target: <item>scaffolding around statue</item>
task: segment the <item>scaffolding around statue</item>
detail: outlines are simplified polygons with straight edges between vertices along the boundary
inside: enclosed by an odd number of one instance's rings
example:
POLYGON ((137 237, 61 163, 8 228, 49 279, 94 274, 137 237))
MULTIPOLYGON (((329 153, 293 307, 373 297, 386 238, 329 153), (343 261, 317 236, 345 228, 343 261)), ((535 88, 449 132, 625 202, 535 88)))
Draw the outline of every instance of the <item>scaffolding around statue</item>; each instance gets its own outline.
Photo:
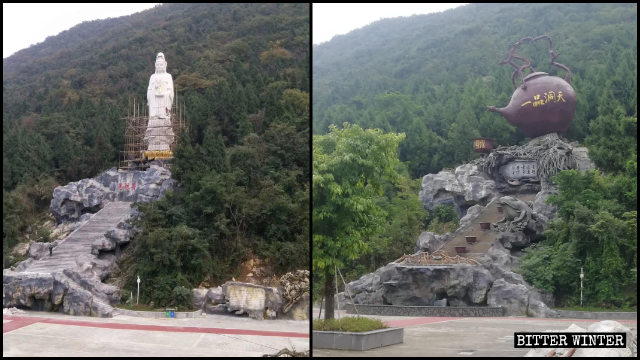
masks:
MULTIPOLYGON (((184 103, 179 103, 177 95, 170 113, 171 128, 174 134, 166 136, 173 137, 168 150, 148 151, 148 145, 144 140, 145 134, 150 128, 153 132, 153 126, 149 127, 148 104, 134 99, 130 100, 127 113, 127 117, 123 118, 125 122, 124 149, 120 154, 119 169, 128 170, 143 170, 149 167, 150 162, 154 160, 161 166, 169 168, 173 157, 173 151, 181 133, 186 130, 185 113, 185 108, 184 103)), ((162 136, 159 132, 154 133, 155 137, 162 136)))

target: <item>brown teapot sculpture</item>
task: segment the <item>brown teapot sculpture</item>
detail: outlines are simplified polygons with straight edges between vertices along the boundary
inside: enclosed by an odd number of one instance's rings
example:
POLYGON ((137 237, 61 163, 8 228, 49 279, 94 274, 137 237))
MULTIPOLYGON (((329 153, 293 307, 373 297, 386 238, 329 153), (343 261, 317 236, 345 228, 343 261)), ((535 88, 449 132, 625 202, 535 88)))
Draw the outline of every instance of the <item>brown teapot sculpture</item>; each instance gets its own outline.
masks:
POLYGON ((512 47, 507 58, 499 63, 500 65, 508 63, 516 69, 512 74, 512 80, 515 90, 508 105, 503 108, 497 108, 489 105, 486 110, 498 113, 505 117, 507 121, 518 128, 527 136, 532 138, 554 132, 563 132, 568 129, 574 115, 577 101, 575 92, 570 83, 571 73, 569 68, 554 61, 558 55, 553 52, 551 38, 545 34, 535 38, 527 37, 520 40, 512 47), (535 72, 529 60, 515 54, 516 48, 524 42, 533 42, 543 38, 549 40, 549 52, 551 56, 551 64, 568 71, 564 80, 556 76, 550 76, 544 72, 535 72), (519 74, 521 81, 521 86, 517 87, 515 83, 515 74, 519 74), (525 62, 522 66, 518 66, 512 62, 514 58, 525 62), (531 73, 524 78, 522 70, 530 68, 531 73))

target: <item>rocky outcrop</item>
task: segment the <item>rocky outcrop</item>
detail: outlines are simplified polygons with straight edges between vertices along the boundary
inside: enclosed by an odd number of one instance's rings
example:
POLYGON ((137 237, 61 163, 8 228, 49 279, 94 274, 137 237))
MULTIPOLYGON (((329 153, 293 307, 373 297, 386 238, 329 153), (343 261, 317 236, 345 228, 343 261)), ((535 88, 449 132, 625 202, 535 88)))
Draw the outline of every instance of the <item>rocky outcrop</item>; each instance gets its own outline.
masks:
POLYGON ((557 193, 556 189, 549 189, 538 192, 532 205, 532 208, 535 213, 538 214, 539 221, 542 226, 546 228, 548 222, 552 220, 556 217, 557 213, 557 206, 547 203, 548 197, 557 193))
POLYGON ((192 307, 195 309, 201 309, 204 307, 206 295, 207 295, 208 289, 204 288, 195 288, 197 289, 192 289, 192 307))
POLYGON ((446 298, 451 306, 475 306, 486 304, 486 296, 493 279, 488 271, 482 267, 463 264, 431 266, 405 266, 391 263, 372 274, 365 275, 360 279, 348 284, 347 292, 352 294, 355 304, 378 304, 412 306, 432 306, 438 301, 446 298))
POLYGON ((205 313, 216 314, 234 312, 238 315, 247 314, 252 318, 257 319, 270 318, 268 319, 280 318, 300 320, 308 319, 310 301, 309 270, 298 270, 284 275, 279 279, 280 287, 270 287, 249 283, 232 281, 215 288, 198 288, 192 290, 192 306, 196 309, 202 309, 205 313))
POLYGON ((265 317, 270 318, 275 318, 282 305, 282 298, 277 288, 267 287, 253 284, 236 282, 228 282, 221 286, 226 302, 226 307, 229 312, 234 312, 239 315, 247 312, 250 318, 261 320, 265 317))
POLYGON ((505 307, 507 315, 550 317, 554 314, 543 300, 543 296, 525 283, 520 275, 505 270, 494 272, 483 266, 464 264, 425 266, 407 266, 391 263, 376 271, 348 284, 346 291, 346 301, 351 302, 351 297, 356 304, 370 304, 416 306, 446 306, 442 300, 446 299, 449 306, 496 306, 505 307), (507 278, 496 277, 496 274, 507 278))
POLYGON ((170 171, 158 166, 152 166, 144 171, 119 171, 114 167, 93 178, 85 179, 55 188, 50 208, 58 223, 65 221, 77 221, 84 213, 94 213, 101 209, 106 201, 148 202, 157 200, 163 196, 167 190, 172 189, 174 184, 170 171))
POLYGON ((476 164, 465 164, 456 168, 453 173, 449 171, 441 171, 437 174, 429 174, 424 176, 422 180, 422 189, 419 195, 425 209, 430 210, 439 205, 453 205, 459 217, 462 217, 470 206, 480 203, 485 203, 493 197, 495 193, 495 183, 481 172, 476 164))
POLYGON ((45 311, 51 310, 52 306, 51 295, 54 283, 54 277, 50 274, 17 273, 8 269, 3 269, 3 307, 24 307, 36 310, 45 311))
POLYGON ((499 147, 488 155, 458 167, 453 171, 448 170, 423 176, 420 197, 424 207, 429 210, 439 205, 452 205, 461 219, 455 232, 442 235, 424 231, 416 242, 416 254, 406 256, 348 284, 341 299, 358 304, 416 306, 496 306, 505 307, 507 315, 553 317, 556 313, 550 309, 554 301, 553 296, 539 291, 527 284, 521 275, 515 272, 524 249, 537 242, 550 220, 556 217, 557 208, 545 201, 556 192, 549 177, 564 169, 586 170, 594 167, 588 158, 586 150, 564 140, 554 133, 538 137, 521 146, 499 147))
POLYGON ((484 207, 482 205, 478 204, 473 206, 469 207, 466 213, 459 221, 459 229, 463 228, 467 228, 470 224, 474 222, 474 221, 481 213, 484 207))
POLYGON ((50 208, 59 225, 55 229, 57 235, 69 234, 62 239, 49 243, 31 243, 28 252, 29 258, 16 266, 3 271, 3 306, 16 306, 48 311, 58 311, 75 315, 110 316, 115 312, 112 306, 119 302, 119 288, 102 283, 114 269, 120 248, 130 242, 134 234, 139 230, 126 222, 132 217, 139 216, 139 212, 131 207, 131 201, 151 201, 159 199, 174 185, 167 169, 153 165, 145 171, 118 171, 114 167, 91 179, 85 179, 55 188, 50 208), (53 246, 53 253, 48 252, 53 246))
POLYGON ((450 233, 444 234, 438 234, 431 232, 422 232, 419 237, 416 246, 415 251, 429 252, 431 253, 439 249, 446 241, 450 239, 451 235, 450 233))
POLYGON ((65 270, 59 273, 19 273, 6 268, 3 272, 3 307, 17 306, 42 311, 61 311, 67 314, 106 317, 110 317, 115 310, 110 306, 118 302, 118 289, 112 286, 103 284, 95 279, 87 279, 74 272, 65 270))

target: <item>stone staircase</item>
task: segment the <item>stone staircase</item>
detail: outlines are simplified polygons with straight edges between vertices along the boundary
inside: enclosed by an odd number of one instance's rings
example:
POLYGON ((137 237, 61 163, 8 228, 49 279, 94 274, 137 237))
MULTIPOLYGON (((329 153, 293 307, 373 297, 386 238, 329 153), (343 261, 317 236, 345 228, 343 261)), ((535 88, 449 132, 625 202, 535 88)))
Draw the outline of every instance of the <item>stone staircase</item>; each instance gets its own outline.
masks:
MULTIPOLYGON (((451 239, 444 244, 440 249, 450 256, 454 256, 458 255, 471 258, 479 257, 486 252, 497 239, 499 233, 491 229, 485 230, 481 229, 480 223, 485 222, 494 223, 502 219, 503 215, 497 211, 497 199, 495 199, 482 209, 478 217, 472 221, 470 225, 460 231, 451 239), (474 244, 467 243, 465 236, 476 236, 477 240, 474 244), (468 249, 466 253, 456 253, 455 247, 464 246, 468 249)), ((511 195, 521 201, 534 201, 536 194, 511 195)))
POLYGON ((18 266, 15 271, 3 270, 3 290, 10 289, 3 296, 5 301, 25 304, 23 298, 28 302, 43 301, 44 307, 50 309, 59 309, 64 313, 72 315, 84 315, 104 317, 111 317, 119 312, 111 306, 119 302, 118 288, 101 282, 101 274, 105 274, 104 269, 116 258, 112 255, 106 256, 110 259, 102 259, 91 253, 93 243, 109 230, 116 228, 118 223, 129 216, 130 202, 117 202, 109 202, 83 225, 70 234, 54 248, 52 256, 46 254, 40 260, 29 259, 23 262, 24 266, 18 266))
POLYGON ((34 261, 20 272, 49 273, 60 272, 66 269, 75 269, 77 266, 77 260, 81 258, 86 258, 91 255, 91 246, 94 240, 103 235, 106 231, 116 228, 116 225, 129 214, 130 202, 117 202, 109 202, 86 223, 67 236, 58 246, 54 248, 52 256, 46 255, 39 260, 34 261))

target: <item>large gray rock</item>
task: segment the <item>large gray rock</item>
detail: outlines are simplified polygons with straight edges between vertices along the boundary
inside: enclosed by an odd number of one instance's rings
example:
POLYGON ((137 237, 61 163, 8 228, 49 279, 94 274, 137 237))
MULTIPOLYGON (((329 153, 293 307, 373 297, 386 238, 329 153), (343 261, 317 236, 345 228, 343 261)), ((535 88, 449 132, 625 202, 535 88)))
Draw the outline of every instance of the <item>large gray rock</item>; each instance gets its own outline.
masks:
POLYGON ((413 306, 431 306, 435 301, 447 298, 449 302, 453 306, 478 305, 486 303, 486 296, 493 280, 490 272, 482 267, 465 264, 438 266, 407 266, 391 263, 372 274, 368 274, 347 285, 347 291, 351 293, 356 304, 383 304, 413 306))
POLYGON ((500 241, 495 241, 489 248, 486 253, 487 258, 488 257, 487 261, 483 261, 484 264, 491 264, 497 266, 503 267, 506 269, 513 269, 519 262, 519 260, 510 254, 510 251, 504 247, 500 241))
POLYGON ((227 282, 221 286, 226 302, 227 310, 238 314, 247 313, 251 318, 261 320, 266 316, 269 318, 275 318, 282 305, 282 298, 277 288, 267 287, 248 283, 234 282, 227 282))
POLYGON ((543 296, 536 290, 526 284, 522 279, 520 283, 508 282, 504 279, 498 279, 493 284, 487 296, 487 304, 490 306, 502 306, 506 308, 506 315, 521 316, 526 315, 536 317, 554 317, 556 313, 545 304, 543 296))
POLYGON ((208 289, 204 288, 195 288, 197 289, 192 289, 192 307, 195 309, 201 309, 204 307, 205 303, 206 296, 208 291, 208 289))
POLYGON ((506 308, 506 314, 510 316, 525 316, 527 311, 529 295, 528 288, 524 285, 518 285, 506 282, 504 279, 497 279, 493 284, 487 296, 487 305, 496 307, 499 306, 506 308))
POLYGON ((494 181, 489 179, 473 164, 465 164, 456 168, 454 172, 446 171, 441 171, 436 174, 429 174, 424 176, 422 180, 422 189, 420 192, 420 199, 427 210, 433 209, 436 205, 452 205, 456 210, 459 217, 464 215, 468 207, 479 203, 486 202, 494 196, 495 185, 494 181))
POLYGON ((383 297, 385 290, 382 285, 385 282, 391 280, 392 277, 396 276, 397 263, 390 263, 378 269, 373 273, 366 274, 360 278, 347 284, 345 291, 345 295, 349 302, 352 297, 355 304, 387 304, 383 297))
POLYGON ((529 294, 529 299, 527 311, 527 315, 534 317, 547 318, 551 318, 555 317, 556 313, 555 311, 551 310, 545 302, 544 296, 540 294, 537 290, 530 289, 529 294))
POLYGON ((483 206, 479 204, 472 206, 468 208, 466 213, 459 221, 458 231, 459 230, 464 229, 471 225, 475 219, 479 216, 484 208, 484 206, 483 206))
POLYGON ((82 278, 76 273, 66 271, 57 273, 17 273, 5 268, 3 272, 3 307, 19 306, 41 311, 55 311, 62 307, 62 312, 72 315, 83 315, 107 317, 112 315, 113 309, 109 303, 114 304, 119 301, 118 289, 110 285, 103 284, 95 280, 82 278))
POLYGON ((115 286, 102 283, 98 277, 86 277, 75 271, 66 268, 62 273, 66 276, 73 282, 82 288, 90 292, 90 293, 106 303, 115 305, 119 303, 120 296, 119 295, 119 289, 115 286))
POLYGON ((431 253, 439 249, 445 242, 451 238, 451 233, 443 234, 436 234, 432 232, 422 232, 419 237, 416 246, 415 251, 418 252, 418 251, 427 252, 431 253))
POLYGON ((558 193, 554 190, 544 190, 537 193, 534 201, 532 209, 534 213, 538 214, 538 218, 541 220, 547 220, 543 224, 544 227, 546 227, 549 221, 554 219, 557 214, 557 208, 555 205, 547 203, 548 197, 558 193))
POLYGON ((144 171, 119 171, 114 167, 93 178, 85 179, 55 188, 50 208, 58 223, 65 221, 77 221, 84 213, 94 213, 101 209, 106 201, 146 202, 158 200, 169 190, 173 188, 174 182, 171 178, 170 171, 158 166, 152 166, 144 171))
POLYGON ((575 162, 575 169, 582 171, 596 169, 595 163, 589 158, 588 153, 588 147, 574 147, 572 152, 575 162))
POLYGON ((497 241, 501 243, 505 249, 521 249, 526 247, 530 245, 531 241, 529 236, 522 232, 503 232, 498 235, 497 241))
POLYGON ((206 303, 213 305, 216 305, 225 304, 225 300, 224 295, 222 288, 222 287, 219 286, 215 288, 210 288, 207 293, 205 299, 206 303))
POLYGON ((52 309, 51 295, 54 280, 52 274, 38 273, 21 273, 15 272, 9 269, 3 269, 3 307, 25 307, 42 311, 49 311, 52 309))

